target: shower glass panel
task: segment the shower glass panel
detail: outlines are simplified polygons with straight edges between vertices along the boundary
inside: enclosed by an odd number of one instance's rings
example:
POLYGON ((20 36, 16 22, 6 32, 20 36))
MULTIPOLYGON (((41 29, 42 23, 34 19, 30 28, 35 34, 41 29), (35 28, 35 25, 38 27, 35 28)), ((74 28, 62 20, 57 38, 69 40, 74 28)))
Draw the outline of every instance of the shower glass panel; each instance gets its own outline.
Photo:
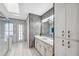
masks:
POLYGON ((8 53, 9 47, 9 20, 4 16, 0 16, 0 56, 6 55, 7 51, 8 53), (7 24, 7 25, 6 26, 6 24, 7 24))

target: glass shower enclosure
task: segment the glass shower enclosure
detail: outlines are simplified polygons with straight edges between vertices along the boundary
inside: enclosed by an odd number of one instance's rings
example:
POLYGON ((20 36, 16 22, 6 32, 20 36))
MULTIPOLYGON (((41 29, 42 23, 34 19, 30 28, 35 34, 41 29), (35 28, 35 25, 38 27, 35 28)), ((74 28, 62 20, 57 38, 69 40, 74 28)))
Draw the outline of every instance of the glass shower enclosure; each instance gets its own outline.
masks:
POLYGON ((0 56, 5 56, 9 49, 9 19, 6 17, 0 12, 0 56))

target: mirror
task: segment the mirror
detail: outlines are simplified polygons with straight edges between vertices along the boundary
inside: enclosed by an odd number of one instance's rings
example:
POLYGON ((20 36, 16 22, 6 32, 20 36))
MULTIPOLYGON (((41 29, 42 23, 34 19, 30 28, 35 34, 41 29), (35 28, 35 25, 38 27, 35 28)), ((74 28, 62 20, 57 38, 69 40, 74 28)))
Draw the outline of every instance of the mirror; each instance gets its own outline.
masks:
POLYGON ((48 36, 49 37, 53 37, 54 30, 54 26, 53 23, 54 23, 53 19, 53 15, 47 18, 42 20, 42 27, 41 31, 42 29, 41 33, 42 31, 41 35, 48 36))

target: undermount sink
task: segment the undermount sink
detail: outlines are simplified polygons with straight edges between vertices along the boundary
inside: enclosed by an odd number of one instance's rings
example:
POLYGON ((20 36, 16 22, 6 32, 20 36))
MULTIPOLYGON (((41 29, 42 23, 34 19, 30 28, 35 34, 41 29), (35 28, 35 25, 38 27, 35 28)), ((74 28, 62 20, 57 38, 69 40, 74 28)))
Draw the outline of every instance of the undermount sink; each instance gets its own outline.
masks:
POLYGON ((45 37, 41 37, 41 39, 47 40, 47 38, 45 37))
POLYGON ((51 38, 43 36, 36 36, 39 38, 43 40, 51 40, 51 38))
POLYGON ((38 35, 34 37, 36 38, 47 43, 51 45, 54 45, 52 44, 53 42, 53 38, 45 37, 46 36, 41 36, 38 35))

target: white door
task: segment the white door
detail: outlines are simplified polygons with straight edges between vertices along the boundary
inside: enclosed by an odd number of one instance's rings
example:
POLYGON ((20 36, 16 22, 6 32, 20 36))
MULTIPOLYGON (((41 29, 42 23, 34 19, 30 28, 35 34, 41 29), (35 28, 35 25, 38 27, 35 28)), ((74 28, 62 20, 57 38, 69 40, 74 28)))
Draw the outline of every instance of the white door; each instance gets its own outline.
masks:
POLYGON ((66 30, 66 35, 67 33, 66 38, 72 39, 73 41, 73 39, 78 40, 79 40, 78 36, 79 38, 79 29, 77 28, 79 28, 78 24, 79 20, 78 22, 79 18, 78 19, 79 15, 79 11, 78 8, 79 10, 78 5, 77 3, 67 3, 66 6, 66 27, 67 25, 66 30))
POLYGON ((65 56, 66 55, 65 52, 65 48, 66 50, 65 45, 65 39, 59 38, 55 38, 55 56, 65 56))
POLYGON ((69 56, 79 56, 79 42, 71 40, 66 40, 66 55, 69 56))
POLYGON ((63 3, 56 3, 55 6, 55 36, 60 37, 65 37, 64 32, 65 34, 65 4, 63 3))

